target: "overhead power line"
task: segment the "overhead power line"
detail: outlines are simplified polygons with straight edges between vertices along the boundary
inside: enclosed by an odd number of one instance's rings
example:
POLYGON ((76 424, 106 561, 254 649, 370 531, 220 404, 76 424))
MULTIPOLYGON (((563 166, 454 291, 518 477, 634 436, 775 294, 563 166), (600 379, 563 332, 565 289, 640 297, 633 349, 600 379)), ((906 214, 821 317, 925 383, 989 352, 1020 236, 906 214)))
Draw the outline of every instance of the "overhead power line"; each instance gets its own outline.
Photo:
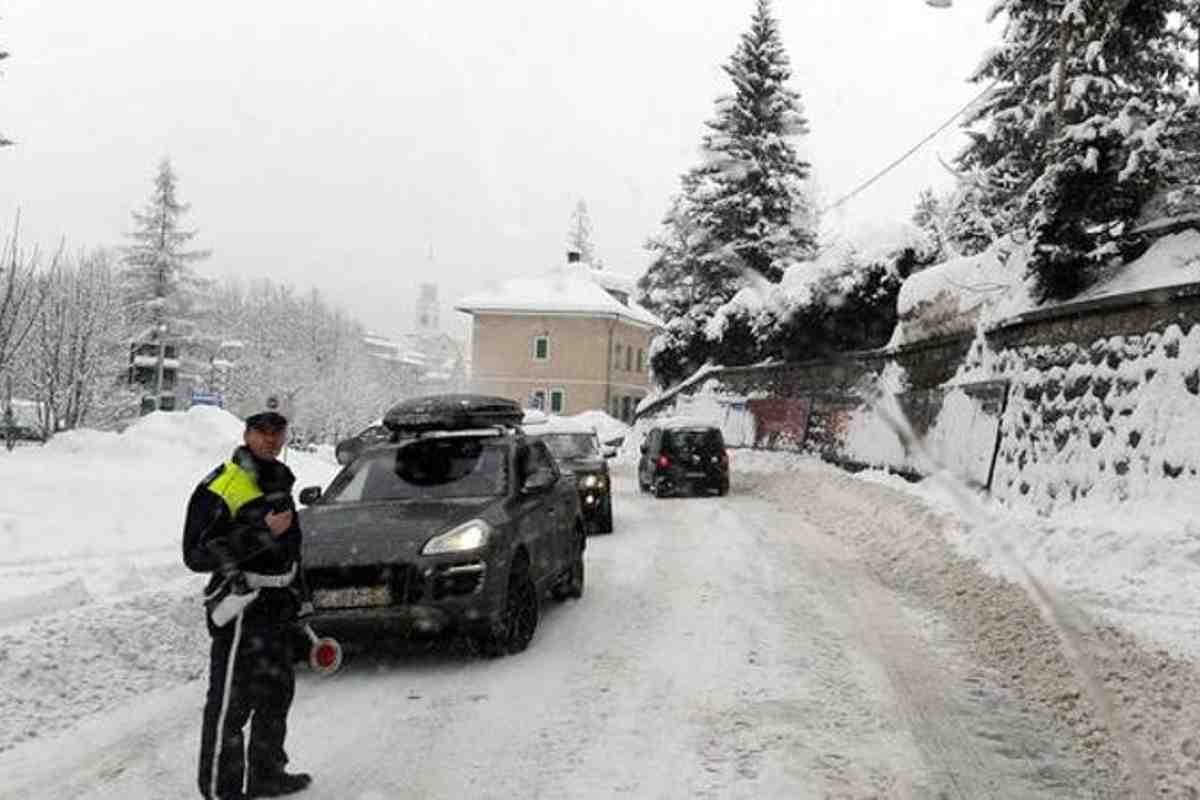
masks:
POLYGON ((901 155, 837 201, 825 207, 824 212, 835 210, 843 205, 873 185, 907 160, 924 146, 949 127, 968 110, 990 93, 999 85, 1010 78, 1024 61, 1053 35, 1057 32, 1052 28, 1019 56, 1004 74, 996 78, 989 85, 956 111, 944 122, 901 155))

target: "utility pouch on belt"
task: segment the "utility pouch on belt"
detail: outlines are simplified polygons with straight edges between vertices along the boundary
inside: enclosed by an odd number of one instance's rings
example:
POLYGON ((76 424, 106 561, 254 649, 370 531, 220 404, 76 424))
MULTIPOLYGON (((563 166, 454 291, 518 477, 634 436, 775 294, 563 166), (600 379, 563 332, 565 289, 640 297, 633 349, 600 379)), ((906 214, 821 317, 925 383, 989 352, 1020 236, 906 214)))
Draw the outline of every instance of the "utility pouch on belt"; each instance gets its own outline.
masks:
POLYGON ((223 596, 207 602, 211 619, 216 627, 222 627, 235 617, 252 602, 258 597, 260 590, 256 589, 242 593, 231 591, 225 591, 223 596))
POLYGON ((205 604, 208 609, 214 625, 221 627, 233 619, 258 597, 262 588, 286 588, 291 584, 297 572, 297 566, 293 563, 289 571, 281 574, 269 575, 250 572, 235 573, 226 580, 211 594, 205 597, 205 604))

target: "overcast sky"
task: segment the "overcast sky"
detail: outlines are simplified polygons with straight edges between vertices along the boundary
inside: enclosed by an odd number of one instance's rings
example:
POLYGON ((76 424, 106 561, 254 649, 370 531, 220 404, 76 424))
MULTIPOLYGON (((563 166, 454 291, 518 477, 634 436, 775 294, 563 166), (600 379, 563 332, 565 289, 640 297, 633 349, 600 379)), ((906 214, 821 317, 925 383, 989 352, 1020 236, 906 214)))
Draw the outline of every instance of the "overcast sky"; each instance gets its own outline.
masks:
MULTIPOLYGON (((452 301, 494 279, 540 272, 562 259, 570 214, 578 198, 588 202, 597 252, 611 268, 634 275, 646 267, 645 239, 656 231, 681 172, 698 162, 698 146, 715 97, 731 87, 722 69, 749 23, 754 0, 340 0, 212 0, 196 3, 139 0, 0 0, 0 46, 12 53, 0 78, 0 131, 20 144, 0 151, 0 232, 7 236, 19 207, 26 241, 75 247, 119 244, 150 191, 158 159, 171 157, 199 244, 215 254, 199 268, 211 275, 267 276, 305 288, 315 285, 381 333, 408 330, 418 282, 438 281, 447 319, 452 301)), ((824 203, 834 201, 935 128, 979 90, 964 80, 1000 32, 985 24, 986 2, 959 0, 951 10, 930 9, 923 0, 776 0, 774 5, 813 132, 802 145, 814 166, 815 189, 824 203)), ((935 156, 950 157, 960 144, 953 130, 828 220, 840 230, 907 217, 920 187, 949 183, 935 156)))

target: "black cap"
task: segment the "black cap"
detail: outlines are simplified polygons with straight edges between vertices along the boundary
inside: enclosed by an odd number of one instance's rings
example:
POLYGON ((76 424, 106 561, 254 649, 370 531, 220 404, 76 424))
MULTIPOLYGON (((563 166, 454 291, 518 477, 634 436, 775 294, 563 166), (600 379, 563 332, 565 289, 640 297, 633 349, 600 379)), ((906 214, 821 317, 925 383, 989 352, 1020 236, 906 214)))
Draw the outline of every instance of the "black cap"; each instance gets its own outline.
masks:
POLYGON ((286 417, 274 411, 267 411, 248 416, 245 420, 246 430, 257 430, 265 432, 277 432, 285 429, 288 423, 286 417))

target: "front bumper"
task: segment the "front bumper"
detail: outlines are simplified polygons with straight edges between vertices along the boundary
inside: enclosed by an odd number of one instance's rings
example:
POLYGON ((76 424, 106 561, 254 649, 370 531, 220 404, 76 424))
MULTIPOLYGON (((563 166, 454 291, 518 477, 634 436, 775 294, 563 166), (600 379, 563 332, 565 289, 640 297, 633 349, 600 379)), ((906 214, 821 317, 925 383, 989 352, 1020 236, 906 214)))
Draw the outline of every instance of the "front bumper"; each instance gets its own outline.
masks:
POLYGON ((587 522, 597 518, 603 517, 610 506, 611 494, 611 480, 609 475, 604 473, 576 474, 580 513, 587 522))
POLYGON ((320 632, 352 639, 378 635, 438 634, 451 631, 474 633, 494 630, 500 623, 505 601, 505 576, 497 574, 496 565, 483 560, 431 560, 410 564, 306 568, 306 578, 313 594, 314 612, 311 623, 320 632))
POLYGON ((579 506, 581 513, 586 521, 603 515, 610 502, 610 497, 607 489, 601 491, 580 489, 579 494, 579 506))

